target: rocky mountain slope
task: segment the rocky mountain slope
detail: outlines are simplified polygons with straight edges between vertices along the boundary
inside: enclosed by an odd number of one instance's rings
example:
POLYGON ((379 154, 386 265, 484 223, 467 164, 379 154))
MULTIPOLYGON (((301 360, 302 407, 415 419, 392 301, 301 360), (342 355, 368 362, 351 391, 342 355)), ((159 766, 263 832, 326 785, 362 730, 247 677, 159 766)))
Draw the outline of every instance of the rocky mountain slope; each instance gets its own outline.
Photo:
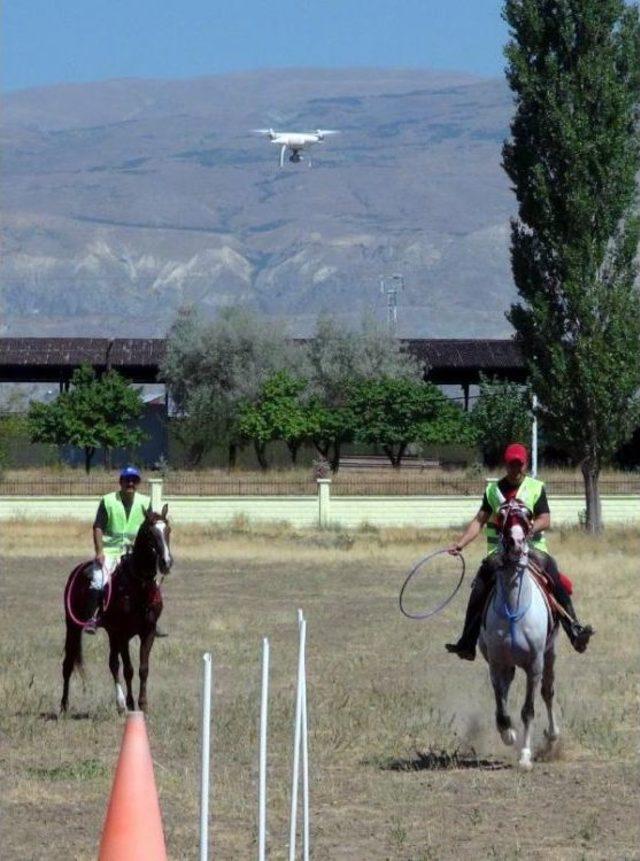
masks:
POLYGON ((398 332, 405 337, 499 337, 510 333, 503 313, 514 296, 508 256, 508 221, 515 203, 500 164, 500 146, 507 132, 512 100, 504 82, 416 70, 271 70, 182 81, 121 80, 20 91, 6 96, 3 122, 2 259, 0 274, 0 329, 4 334, 142 336, 162 335, 180 305, 191 302, 211 316, 220 306, 239 301, 288 320, 292 334, 305 335, 320 309, 356 320, 366 310, 384 319, 386 302, 379 290, 379 276, 402 273, 405 287, 399 297, 398 332), (311 151, 312 164, 277 166, 277 147, 248 132, 254 127, 299 129, 338 128, 343 133, 311 151))

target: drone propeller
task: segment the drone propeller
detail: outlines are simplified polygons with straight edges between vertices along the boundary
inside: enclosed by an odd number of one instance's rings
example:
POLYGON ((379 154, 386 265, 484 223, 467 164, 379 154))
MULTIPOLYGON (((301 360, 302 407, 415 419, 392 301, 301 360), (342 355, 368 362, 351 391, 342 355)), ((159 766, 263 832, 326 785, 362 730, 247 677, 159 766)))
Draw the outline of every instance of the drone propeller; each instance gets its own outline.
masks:
POLYGON ((276 136, 276 134, 273 129, 269 128, 270 129, 251 129, 252 133, 266 135, 272 138, 276 136))

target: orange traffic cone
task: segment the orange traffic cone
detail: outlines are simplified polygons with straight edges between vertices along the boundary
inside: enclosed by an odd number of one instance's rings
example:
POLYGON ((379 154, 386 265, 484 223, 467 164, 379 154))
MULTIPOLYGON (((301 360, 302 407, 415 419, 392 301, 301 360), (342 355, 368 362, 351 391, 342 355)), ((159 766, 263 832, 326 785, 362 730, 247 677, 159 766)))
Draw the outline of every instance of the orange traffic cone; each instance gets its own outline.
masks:
POLYGON ((143 712, 137 711, 128 713, 120 752, 103 830, 98 861, 166 861, 167 857, 158 798, 155 782, 152 761, 143 712))

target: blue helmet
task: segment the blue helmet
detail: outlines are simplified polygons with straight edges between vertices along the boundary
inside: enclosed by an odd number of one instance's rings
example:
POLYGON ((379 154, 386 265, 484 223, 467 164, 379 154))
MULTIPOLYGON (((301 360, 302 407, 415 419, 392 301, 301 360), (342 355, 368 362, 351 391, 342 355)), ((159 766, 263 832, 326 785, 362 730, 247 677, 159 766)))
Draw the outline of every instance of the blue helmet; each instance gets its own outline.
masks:
POLYGON ((129 478, 134 478, 140 481, 141 479, 141 475, 138 469, 134 466, 129 465, 122 469, 119 478, 121 480, 129 478))

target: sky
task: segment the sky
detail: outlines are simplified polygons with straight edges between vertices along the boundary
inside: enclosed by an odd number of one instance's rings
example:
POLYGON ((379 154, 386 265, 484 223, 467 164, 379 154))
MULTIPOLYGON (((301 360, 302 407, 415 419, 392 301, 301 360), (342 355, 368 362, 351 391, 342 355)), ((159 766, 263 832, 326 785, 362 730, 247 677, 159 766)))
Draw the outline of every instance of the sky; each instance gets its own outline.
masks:
POLYGON ((504 65, 502 47, 506 39, 506 28, 500 17, 501 0, 270 0, 154 0, 4 0, 2 7, 2 85, 5 91, 67 82, 83 82, 128 77, 155 78, 186 78, 236 71, 297 66, 330 67, 407 67, 464 71, 487 76, 501 76, 504 65))

